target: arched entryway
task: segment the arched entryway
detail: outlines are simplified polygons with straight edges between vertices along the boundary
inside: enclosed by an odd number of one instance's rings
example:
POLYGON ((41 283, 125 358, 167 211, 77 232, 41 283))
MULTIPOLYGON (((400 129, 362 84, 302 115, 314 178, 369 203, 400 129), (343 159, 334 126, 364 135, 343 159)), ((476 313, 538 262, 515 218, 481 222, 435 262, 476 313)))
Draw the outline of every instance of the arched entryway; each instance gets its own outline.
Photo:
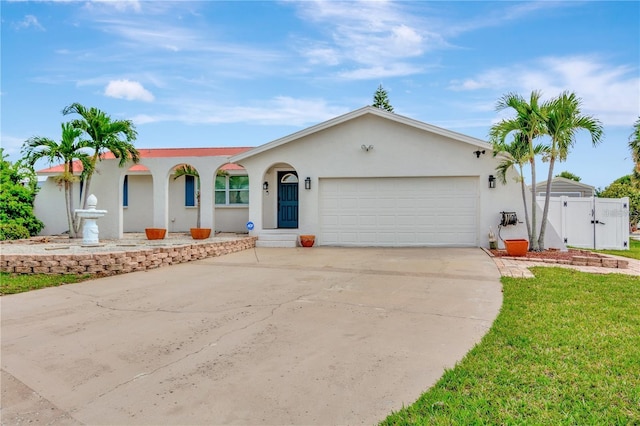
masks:
POLYGON ((277 194, 278 198, 277 217, 277 224, 278 228, 298 228, 298 217, 299 207, 298 209, 299 180, 296 171, 278 171, 278 179, 277 194))
POLYGON ((299 226, 299 179, 298 174, 295 168, 289 164, 285 163, 277 163, 268 168, 263 176, 262 185, 262 203, 263 229, 297 229, 299 226))

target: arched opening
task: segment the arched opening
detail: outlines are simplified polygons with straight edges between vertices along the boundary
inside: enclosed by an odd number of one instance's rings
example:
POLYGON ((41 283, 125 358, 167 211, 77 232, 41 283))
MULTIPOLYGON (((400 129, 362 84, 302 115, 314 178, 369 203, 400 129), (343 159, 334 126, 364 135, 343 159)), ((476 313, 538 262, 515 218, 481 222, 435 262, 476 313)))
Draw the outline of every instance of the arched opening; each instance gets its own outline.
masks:
POLYGON ((199 171, 193 166, 187 163, 180 163, 171 168, 171 171, 168 177, 168 210, 169 232, 189 232, 190 229, 200 227, 201 217, 201 210, 200 195, 201 184, 199 171))
POLYGON ((121 201, 123 232, 144 232, 145 228, 150 227, 149 218, 153 216, 153 192, 149 189, 153 187, 153 176, 147 167, 142 164, 136 164, 127 169, 124 175, 122 185, 122 197, 121 201))
POLYGON ((249 178, 246 170, 242 167, 236 164, 225 164, 216 171, 215 182, 215 220, 217 232, 242 233, 246 233, 246 224, 249 219, 249 178))
POLYGON ((294 167, 289 164, 283 163, 279 163, 271 166, 265 173, 262 187, 263 191, 263 225, 264 229, 297 229, 299 225, 298 215, 299 209, 298 201, 299 187, 299 178, 297 172, 294 167))

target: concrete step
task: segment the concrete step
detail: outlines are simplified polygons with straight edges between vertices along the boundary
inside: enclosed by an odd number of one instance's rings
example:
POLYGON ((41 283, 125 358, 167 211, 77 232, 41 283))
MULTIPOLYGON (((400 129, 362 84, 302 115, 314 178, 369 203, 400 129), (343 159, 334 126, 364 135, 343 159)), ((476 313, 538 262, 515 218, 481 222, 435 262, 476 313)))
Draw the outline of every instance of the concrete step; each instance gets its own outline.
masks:
POLYGON ((256 243, 256 247, 298 247, 298 235, 291 233, 263 232, 259 234, 258 239, 256 243))

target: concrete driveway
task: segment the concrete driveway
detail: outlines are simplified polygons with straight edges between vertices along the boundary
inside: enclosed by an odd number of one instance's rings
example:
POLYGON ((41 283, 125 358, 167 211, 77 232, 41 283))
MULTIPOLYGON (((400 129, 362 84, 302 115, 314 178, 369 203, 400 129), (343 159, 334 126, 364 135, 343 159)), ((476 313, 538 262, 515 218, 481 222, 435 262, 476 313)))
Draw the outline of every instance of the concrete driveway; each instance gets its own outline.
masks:
POLYGON ((499 311, 502 299, 498 272, 493 261, 480 249, 356 249, 318 247, 309 249, 255 249, 211 259, 27 293, 2 297, 2 423, 107 424, 372 424, 385 418, 391 411, 412 403, 485 334, 499 311))

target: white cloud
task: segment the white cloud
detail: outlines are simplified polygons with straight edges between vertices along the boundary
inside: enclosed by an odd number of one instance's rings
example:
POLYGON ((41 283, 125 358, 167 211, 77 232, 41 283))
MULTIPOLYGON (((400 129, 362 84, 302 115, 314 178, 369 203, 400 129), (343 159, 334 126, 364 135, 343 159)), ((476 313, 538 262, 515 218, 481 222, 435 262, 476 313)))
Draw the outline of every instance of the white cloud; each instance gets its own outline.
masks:
POLYGON ((154 98, 153 94, 147 90, 138 82, 124 79, 125 80, 114 80, 109 82, 106 87, 104 92, 105 96, 121 99, 132 100, 138 100, 148 102, 152 102, 154 98))
POLYGON ((572 91, 582 98, 584 112, 593 115, 607 125, 630 125, 640 113, 640 79, 637 67, 621 65, 612 65, 595 58, 584 56, 572 56, 570 57, 547 57, 537 59, 527 64, 517 64, 511 67, 505 67, 489 70, 469 79, 451 82, 450 89, 460 91, 471 91, 483 89, 494 91, 515 91, 526 96, 533 90, 541 90, 545 98, 556 96, 566 90, 572 91))
POLYGON ((402 63, 394 63, 384 66, 379 66, 365 67, 352 70, 339 72, 338 76, 345 79, 352 80, 359 80, 384 78, 413 75, 424 71, 424 69, 410 64, 402 63))
POLYGON ((318 25, 329 38, 321 41, 305 40, 304 47, 298 48, 302 55, 308 58, 309 63, 315 65, 336 66, 356 63, 355 71, 342 72, 337 75, 342 78, 353 78, 357 79, 402 76, 421 71, 421 67, 411 66, 406 63, 409 59, 421 57, 427 51, 446 43, 436 34, 423 30, 420 22, 413 16, 404 10, 402 4, 384 1, 329 2, 311 1, 296 4, 302 17, 308 21, 318 25), (396 64, 384 67, 379 64, 396 64))
POLYGON ((85 7, 89 9, 102 6, 107 7, 113 8, 118 12, 126 12, 131 11, 136 12, 140 12, 142 9, 140 1, 136 0, 93 0, 86 3, 85 7))
POLYGON ((298 99, 286 96, 279 96, 267 101, 254 102, 251 106, 221 105, 215 102, 206 102, 201 100, 187 99, 176 100, 173 105, 175 109, 174 113, 153 115, 141 114, 132 119, 137 125, 150 123, 175 121, 190 124, 216 124, 241 123, 255 125, 271 125, 304 126, 324 121, 347 112, 349 108, 328 105, 324 99, 298 99))
POLYGON ((36 16, 32 15, 25 15, 25 17, 20 21, 13 24, 14 28, 19 30, 23 29, 34 28, 45 32, 45 29, 39 22, 36 16))

